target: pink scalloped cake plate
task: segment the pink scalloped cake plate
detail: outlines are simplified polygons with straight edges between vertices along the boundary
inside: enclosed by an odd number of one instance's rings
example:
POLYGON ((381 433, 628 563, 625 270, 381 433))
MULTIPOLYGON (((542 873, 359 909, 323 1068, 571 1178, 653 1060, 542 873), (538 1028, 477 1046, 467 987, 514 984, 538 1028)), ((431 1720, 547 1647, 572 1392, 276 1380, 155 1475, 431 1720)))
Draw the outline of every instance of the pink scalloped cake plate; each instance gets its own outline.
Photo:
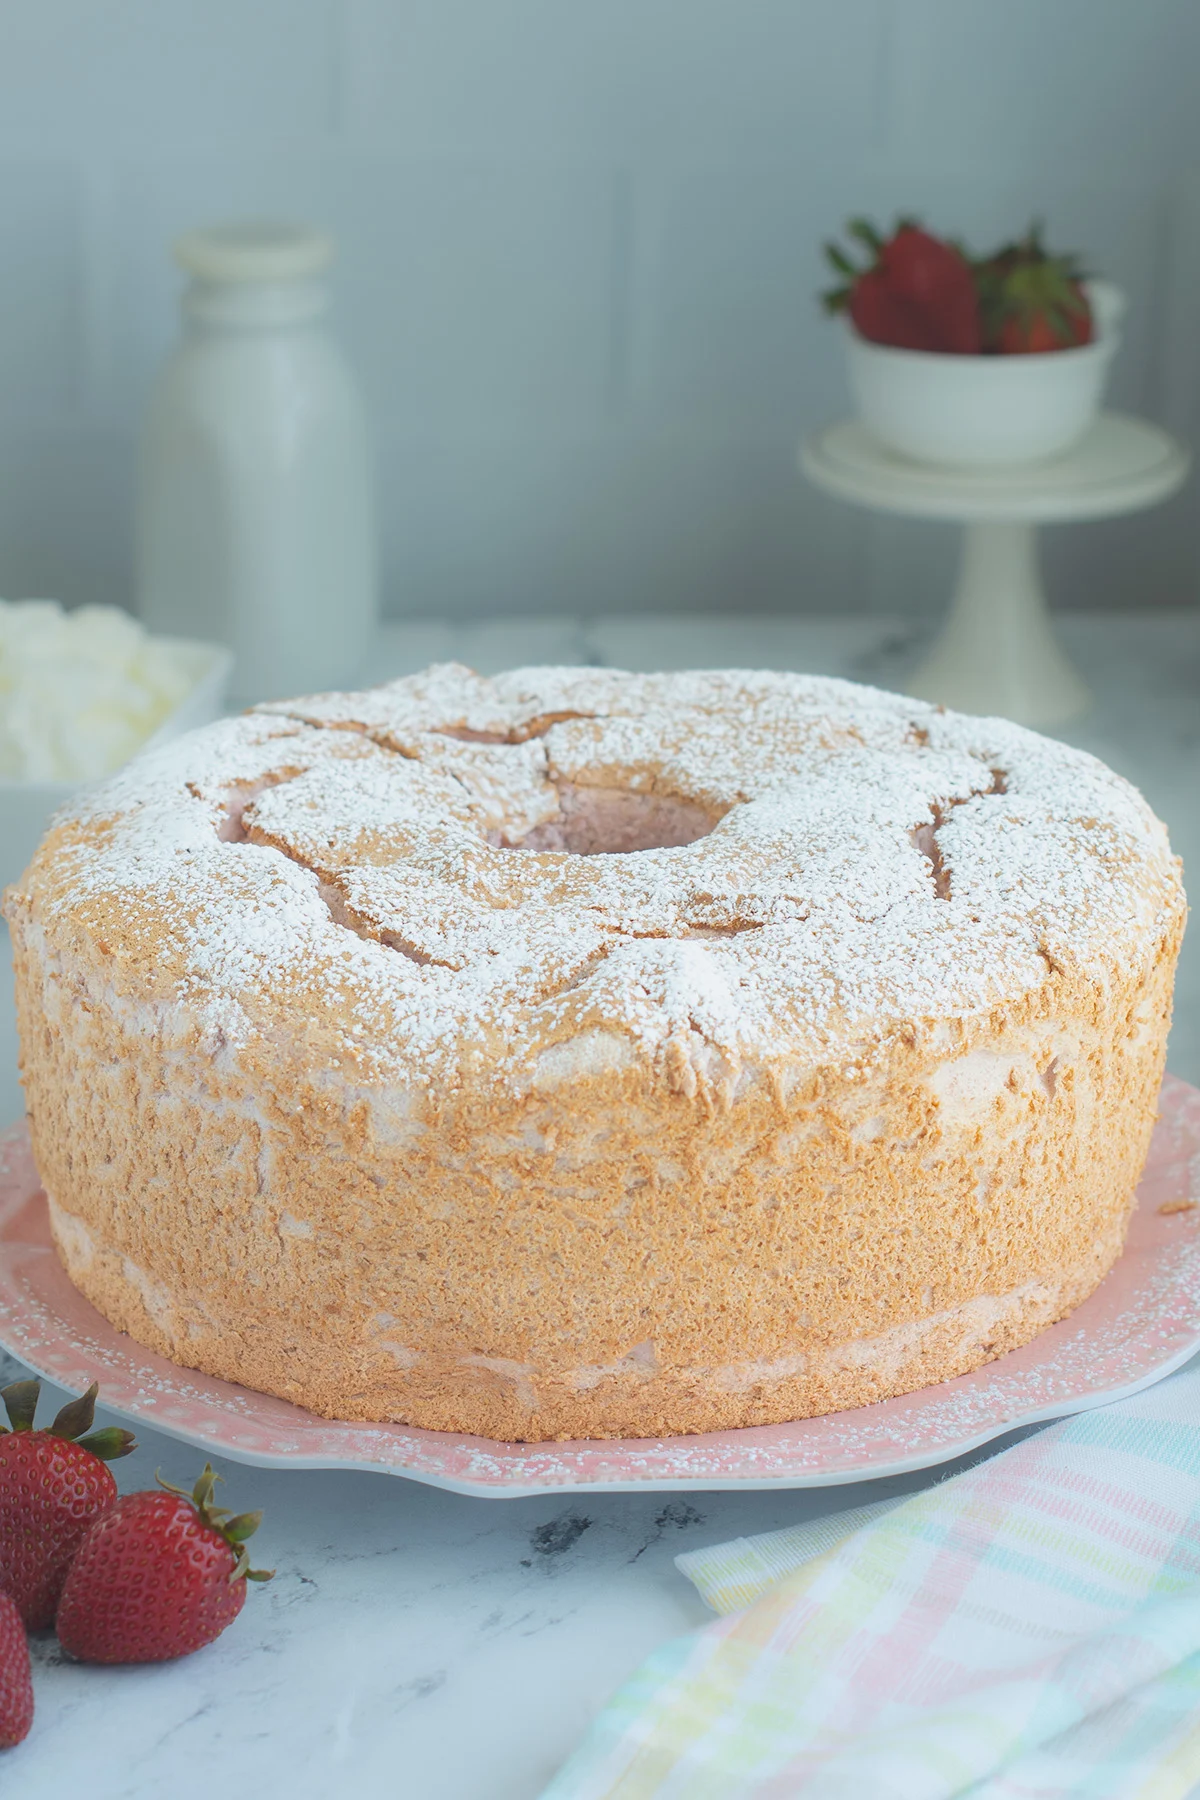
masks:
POLYGON ((1122 1398, 1168 1375, 1200 1348, 1200 1091, 1169 1075, 1125 1251, 1099 1289, 1069 1317, 1028 1344, 963 1377, 871 1406, 789 1424, 670 1439, 511 1444, 405 1427, 325 1420, 276 1398, 178 1367, 113 1329, 69 1283, 50 1240, 47 1212, 23 1124, 0 1135, 0 1343, 35 1372, 77 1392, 95 1378, 102 1386, 105 1410, 233 1459, 263 1466, 369 1469, 475 1495, 510 1497, 563 1490, 603 1491, 826 1486, 938 1465, 1020 1425, 1043 1421, 1122 1398))

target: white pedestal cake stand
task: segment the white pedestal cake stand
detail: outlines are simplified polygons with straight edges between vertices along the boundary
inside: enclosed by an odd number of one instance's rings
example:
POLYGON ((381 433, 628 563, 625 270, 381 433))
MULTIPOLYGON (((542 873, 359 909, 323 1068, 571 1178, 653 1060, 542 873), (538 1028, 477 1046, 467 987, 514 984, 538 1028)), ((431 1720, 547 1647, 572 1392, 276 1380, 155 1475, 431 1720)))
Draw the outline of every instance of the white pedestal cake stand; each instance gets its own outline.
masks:
POLYGON ((970 713, 999 714, 1028 725, 1052 725, 1080 714, 1090 701, 1087 688, 1054 639, 1038 569, 1035 526, 1110 517, 1156 505, 1180 489, 1189 469, 1189 452, 1163 429, 1126 415, 1103 414, 1076 448, 1060 459, 987 472, 920 464, 887 450, 857 420, 834 424, 801 445, 800 468, 816 486, 840 498, 878 510, 929 519, 961 522, 964 526, 959 575, 948 618, 930 655, 908 683, 909 693, 970 713))

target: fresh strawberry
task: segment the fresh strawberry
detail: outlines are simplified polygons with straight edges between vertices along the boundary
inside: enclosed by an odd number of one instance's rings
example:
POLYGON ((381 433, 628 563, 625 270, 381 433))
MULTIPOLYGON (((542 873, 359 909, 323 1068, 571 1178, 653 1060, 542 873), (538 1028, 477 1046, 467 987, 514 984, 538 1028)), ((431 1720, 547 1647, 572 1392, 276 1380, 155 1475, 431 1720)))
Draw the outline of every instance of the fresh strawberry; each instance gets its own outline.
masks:
POLYGON ((875 260, 865 269, 858 269, 836 244, 826 245, 828 257, 844 281, 823 298, 830 311, 847 310, 859 334, 874 342, 896 347, 959 354, 978 353, 982 342, 977 292, 970 262, 959 248, 934 236, 909 219, 900 221, 887 241, 865 220, 853 220, 847 232, 865 246, 875 260))
POLYGON ((1041 353, 1075 347, 1092 341, 1094 323, 1081 272, 1074 255, 1049 255, 1041 241, 1041 227, 1035 222, 1023 238, 975 264, 984 326, 985 348, 1004 354, 1041 353))
POLYGON ((864 271, 855 282, 847 304, 847 310, 859 335, 873 342, 893 347, 937 352, 942 348, 941 337, 930 320, 903 296, 896 293, 885 269, 878 267, 864 271))
POLYGON ((191 1495, 160 1480, 161 1489, 126 1494, 90 1528, 71 1565, 58 1607, 57 1630, 62 1648, 81 1661, 97 1663, 151 1662, 185 1655, 213 1641, 239 1613, 245 1600, 245 1580, 266 1581, 273 1573, 250 1569, 245 1543, 261 1523, 260 1511, 231 1516, 211 1503, 217 1477, 207 1464, 191 1495))
POLYGON ((33 1429, 41 1383, 33 1379, 12 1384, 1 1392, 12 1429, 0 1428, 0 1590, 13 1598, 29 1631, 51 1626, 68 1565, 87 1529, 116 1499, 117 1486, 106 1463, 136 1448, 132 1434, 114 1427, 91 1431, 97 1387, 94 1383, 82 1397, 61 1408, 49 1429, 33 1429))
POLYGON ((18 1606, 9 1595, 0 1593, 0 1749, 14 1747, 26 1737, 31 1727, 34 1711, 30 1661, 24 1626, 18 1606))

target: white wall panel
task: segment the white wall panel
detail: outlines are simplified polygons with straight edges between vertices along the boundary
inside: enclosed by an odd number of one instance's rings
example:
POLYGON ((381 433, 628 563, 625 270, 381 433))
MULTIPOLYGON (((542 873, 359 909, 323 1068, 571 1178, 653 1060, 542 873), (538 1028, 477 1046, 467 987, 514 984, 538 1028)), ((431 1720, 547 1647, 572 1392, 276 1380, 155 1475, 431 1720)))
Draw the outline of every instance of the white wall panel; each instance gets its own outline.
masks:
MULTIPOLYGON (((857 209, 886 220, 903 209, 981 245, 1043 213, 1056 243, 1078 248, 1129 291, 1132 306, 1112 399, 1194 435, 1200 423, 1200 6, 1187 0, 717 0, 68 0, 23 0, 5 10, 0 75, 0 592, 59 591, 71 602, 127 588, 132 447, 150 373, 173 337, 179 282, 166 253, 173 235, 203 221, 271 212, 315 218, 337 235, 336 324, 367 391, 379 450, 386 597, 392 610, 428 614, 794 607, 929 611, 943 603, 955 546, 946 528, 874 519, 802 488, 794 469, 795 440, 847 405, 836 329, 818 313, 822 240, 857 209)), ((1188 496, 1156 514, 1051 534, 1046 565, 1062 605, 1193 601, 1198 540, 1188 496)))

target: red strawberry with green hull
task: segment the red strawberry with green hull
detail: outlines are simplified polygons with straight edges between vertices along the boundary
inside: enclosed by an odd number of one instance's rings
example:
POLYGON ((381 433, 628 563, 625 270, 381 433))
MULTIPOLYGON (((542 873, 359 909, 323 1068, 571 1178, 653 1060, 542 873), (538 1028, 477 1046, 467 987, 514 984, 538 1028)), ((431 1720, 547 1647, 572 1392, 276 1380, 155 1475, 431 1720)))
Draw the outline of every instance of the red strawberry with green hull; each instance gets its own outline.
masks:
POLYGON ((266 1581, 272 1572, 251 1570, 245 1544, 262 1520, 259 1511, 233 1516, 211 1504, 216 1476, 208 1465, 190 1494, 161 1481, 160 1489, 124 1495, 89 1529, 72 1563, 59 1603, 56 1624, 62 1648, 84 1663, 134 1663, 164 1660, 190 1653, 213 1641, 239 1613, 244 1603, 247 1580, 266 1581))
POLYGON ((30 1730, 34 1711, 30 1661, 23 1622, 16 1604, 9 1595, 0 1593, 0 1749, 10 1748, 21 1742, 30 1730))
POLYGON ((972 266, 957 245, 938 239, 912 220, 900 220, 886 241, 867 220, 851 220, 847 233, 867 248, 873 260, 869 267, 859 270, 836 244, 826 245, 827 254, 843 283, 823 296, 828 311, 847 311, 860 337, 882 345, 941 353, 972 354, 980 352, 982 342, 979 303, 972 266))
POLYGON ((12 1597, 28 1630, 50 1627, 69 1564, 88 1528, 116 1500, 117 1486, 106 1463, 136 1448, 132 1434, 115 1427, 92 1431, 97 1386, 62 1408, 49 1428, 33 1429, 41 1383, 33 1379, 12 1384, 1 1392, 12 1430, 0 1426, 0 1591, 12 1597))
POLYGON ((1044 248, 1040 223, 1034 222, 1024 236, 974 264, 983 322, 985 349, 1005 354, 1035 354, 1080 346, 1091 341, 1094 333, 1092 313, 1078 260, 1073 254, 1052 254, 1044 248))

